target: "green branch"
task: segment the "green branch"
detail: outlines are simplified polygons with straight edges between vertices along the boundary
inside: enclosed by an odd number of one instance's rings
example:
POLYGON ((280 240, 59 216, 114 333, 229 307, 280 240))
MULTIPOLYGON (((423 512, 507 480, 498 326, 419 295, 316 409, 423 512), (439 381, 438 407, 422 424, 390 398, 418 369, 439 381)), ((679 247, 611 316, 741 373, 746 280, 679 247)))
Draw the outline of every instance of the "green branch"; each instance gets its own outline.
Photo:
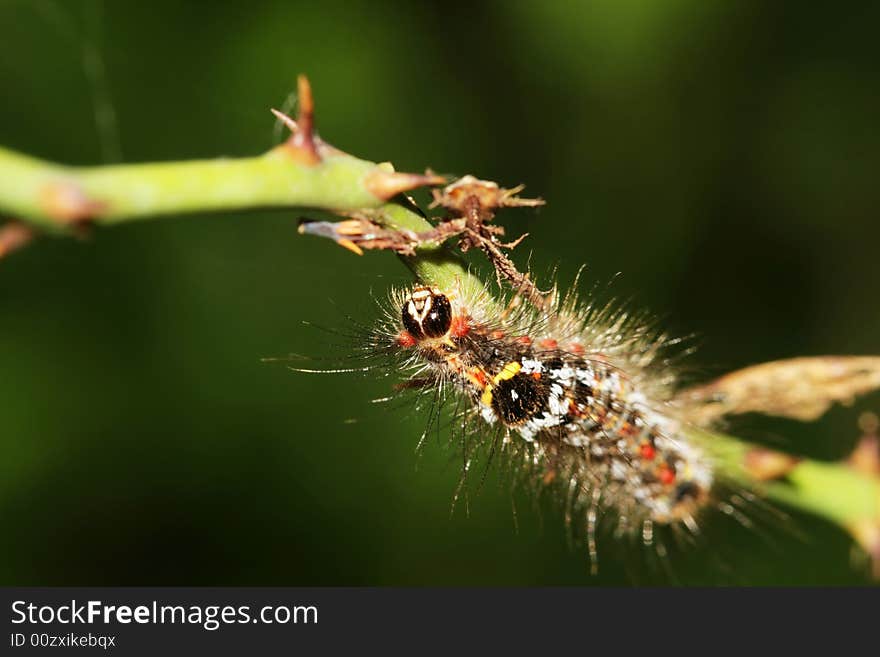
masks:
POLYGON ((817 515, 837 524, 851 533, 857 533, 859 528, 880 524, 880 476, 860 471, 847 462, 826 462, 795 458, 725 435, 703 431, 693 431, 691 435, 715 458, 719 472, 732 481, 754 490, 769 499, 817 515), (782 461, 782 467, 777 476, 771 476, 765 481, 760 475, 761 467, 751 463, 756 455, 782 461))
POLYGON ((421 185, 433 177, 393 172, 389 165, 377 164, 337 152, 325 156, 316 164, 300 162, 284 144, 258 157, 141 164, 125 164, 94 167, 70 167, 48 162, 0 148, 0 211, 44 231, 59 232, 80 221, 108 225, 172 214, 270 207, 309 207, 340 211, 379 207, 396 194, 421 185))

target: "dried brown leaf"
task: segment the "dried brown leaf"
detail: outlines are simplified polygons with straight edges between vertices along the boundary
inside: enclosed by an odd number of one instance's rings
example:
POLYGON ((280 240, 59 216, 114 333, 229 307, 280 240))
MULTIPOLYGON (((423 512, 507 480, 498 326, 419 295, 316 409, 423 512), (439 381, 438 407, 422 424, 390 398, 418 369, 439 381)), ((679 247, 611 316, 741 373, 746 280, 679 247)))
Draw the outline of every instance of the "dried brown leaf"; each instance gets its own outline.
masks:
POLYGON ((679 394, 677 400, 685 410, 688 420, 700 426, 705 426, 724 416, 753 412, 805 421, 815 420, 827 411, 834 402, 850 404, 855 397, 880 388, 880 356, 825 356, 821 357, 805 357, 769 362, 742 369, 726 375, 711 383, 686 390, 679 394))

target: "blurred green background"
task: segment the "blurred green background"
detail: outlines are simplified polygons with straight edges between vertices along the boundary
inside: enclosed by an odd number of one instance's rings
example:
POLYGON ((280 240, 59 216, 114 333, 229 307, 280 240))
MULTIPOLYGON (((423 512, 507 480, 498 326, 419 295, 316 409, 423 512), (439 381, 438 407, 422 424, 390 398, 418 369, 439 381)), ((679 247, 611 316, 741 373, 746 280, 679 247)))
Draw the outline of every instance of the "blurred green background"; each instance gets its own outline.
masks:
MULTIPOLYGON (((1 0, 0 143, 44 158, 89 165, 111 156, 95 128, 95 93, 84 70, 83 51, 93 42, 105 70, 125 162, 257 154, 278 140, 268 108, 286 103, 298 72, 308 72, 315 90, 319 131, 331 143, 370 160, 392 160, 399 169, 470 173, 511 185, 523 182, 549 202, 540 212, 512 211, 502 218, 511 231, 532 233, 517 255, 542 273, 557 265, 565 282, 585 263, 584 285, 613 279, 613 293, 657 313, 673 334, 696 334, 699 350, 692 360, 702 380, 759 361, 801 355, 880 352, 880 272, 877 259, 880 153, 879 3, 646 1, 457 3, 258 0, 236 2, 1 0)), ((844 533, 820 520, 793 512, 790 526, 756 533, 717 521, 702 546, 672 555, 670 576, 637 552, 622 557, 614 540, 603 541, 600 575, 590 578, 585 552, 568 546, 558 505, 515 495, 520 530, 516 532, 504 478, 491 477, 469 505, 449 515, 459 464, 453 452, 431 439, 420 458, 413 453, 425 417, 369 403, 390 391, 390 379, 297 374, 259 359, 296 352, 320 358, 344 356, 338 339, 302 321, 346 330, 348 316, 372 318, 372 295, 408 278, 390 254, 355 255, 295 233, 296 209, 170 218, 99 231, 88 242, 44 239, 0 264, 0 584, 519 584, 737 583, 744 584, 867 584, 844 533)), ((749 417, 737 425, 738 434, 825 458, 841 458, 856 441, 858 412, 880 408, 876 394, 809 425, 749 417)))

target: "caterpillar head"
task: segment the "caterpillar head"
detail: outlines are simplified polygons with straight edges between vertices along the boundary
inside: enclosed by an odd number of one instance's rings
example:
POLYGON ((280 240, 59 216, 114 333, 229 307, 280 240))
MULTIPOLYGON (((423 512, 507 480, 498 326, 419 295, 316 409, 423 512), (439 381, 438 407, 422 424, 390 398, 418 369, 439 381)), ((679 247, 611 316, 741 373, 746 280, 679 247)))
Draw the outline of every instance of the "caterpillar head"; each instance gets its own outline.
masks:
POLYGON ((404 301, 401 311, 402 322, 405 329, 414 339, 419 340, 426 338, 441 338, 449 331, 453 316, 452 307, 448 297, 438 289, 434 287, 419 286, 414 288, 404 301))

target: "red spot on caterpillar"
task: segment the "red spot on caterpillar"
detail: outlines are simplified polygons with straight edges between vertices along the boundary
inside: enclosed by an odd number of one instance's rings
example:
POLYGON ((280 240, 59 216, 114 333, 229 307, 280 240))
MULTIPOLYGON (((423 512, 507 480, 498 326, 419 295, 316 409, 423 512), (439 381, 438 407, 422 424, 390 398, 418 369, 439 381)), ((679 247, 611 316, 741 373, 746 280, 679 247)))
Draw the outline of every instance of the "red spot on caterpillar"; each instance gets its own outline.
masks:
POLYGON ((531 345, 532 341, 530 337, 526 336, 521 336, 517 338, 517 342, 526 346, 531 345))
POLYGON ((663 464, 660 468, 659 474, 659 478, 662 484, 667 485, 672 484, 675 480, 675 474, 673 470, 667 464, 663 464))
POLYGON ((531 374, 532 378, 536 380, 540 380, 541 379, 541 375, 539 372, 535 372, 531 374))
POLYGON ((477 367, 472 367, 467 373, 468 378, 477 385, 481 388, 485 388, 488 383, 488 378, 485 372, 481 368, 477 367))
POLYGON ((409 332, 405 331, 401 331, 398 335, 397 340, 398 345, 405 348, 409 348, 415 346, 417 340, 409 332))
POLYGON ((505 334, 504 331, 498 330, 493 330, 489 335, 490 339, 498 340, 504 337, 505 334))
POLYGON ((624 421, 618 430, 618 433, 622 436, 627 437, 635 435, 638 433, 638 429, 633 424, 624 421))
POLYGON ((554 349, 558 347, 558 342, 554 339, 546 338, 548 339, 543 339, 539 342, 539 346, 543 349, 554 349))
POLYGON ((467 316, 455 316, 452 320, 449 331, 452 336, 459 338, 466 336, 470 332, 470 328, 467 316))
POLYGON ((656 450, 652 445, 648 443, 643 443, 640 448, 640 453, 642 458, 649 461, 654 459, 656 455, 656 450))
POLYGON ((586 352, 584 346, 578 343, 572 343, 569 347, 569 351, 573 354, 578 355, 582 355, 586 352))

